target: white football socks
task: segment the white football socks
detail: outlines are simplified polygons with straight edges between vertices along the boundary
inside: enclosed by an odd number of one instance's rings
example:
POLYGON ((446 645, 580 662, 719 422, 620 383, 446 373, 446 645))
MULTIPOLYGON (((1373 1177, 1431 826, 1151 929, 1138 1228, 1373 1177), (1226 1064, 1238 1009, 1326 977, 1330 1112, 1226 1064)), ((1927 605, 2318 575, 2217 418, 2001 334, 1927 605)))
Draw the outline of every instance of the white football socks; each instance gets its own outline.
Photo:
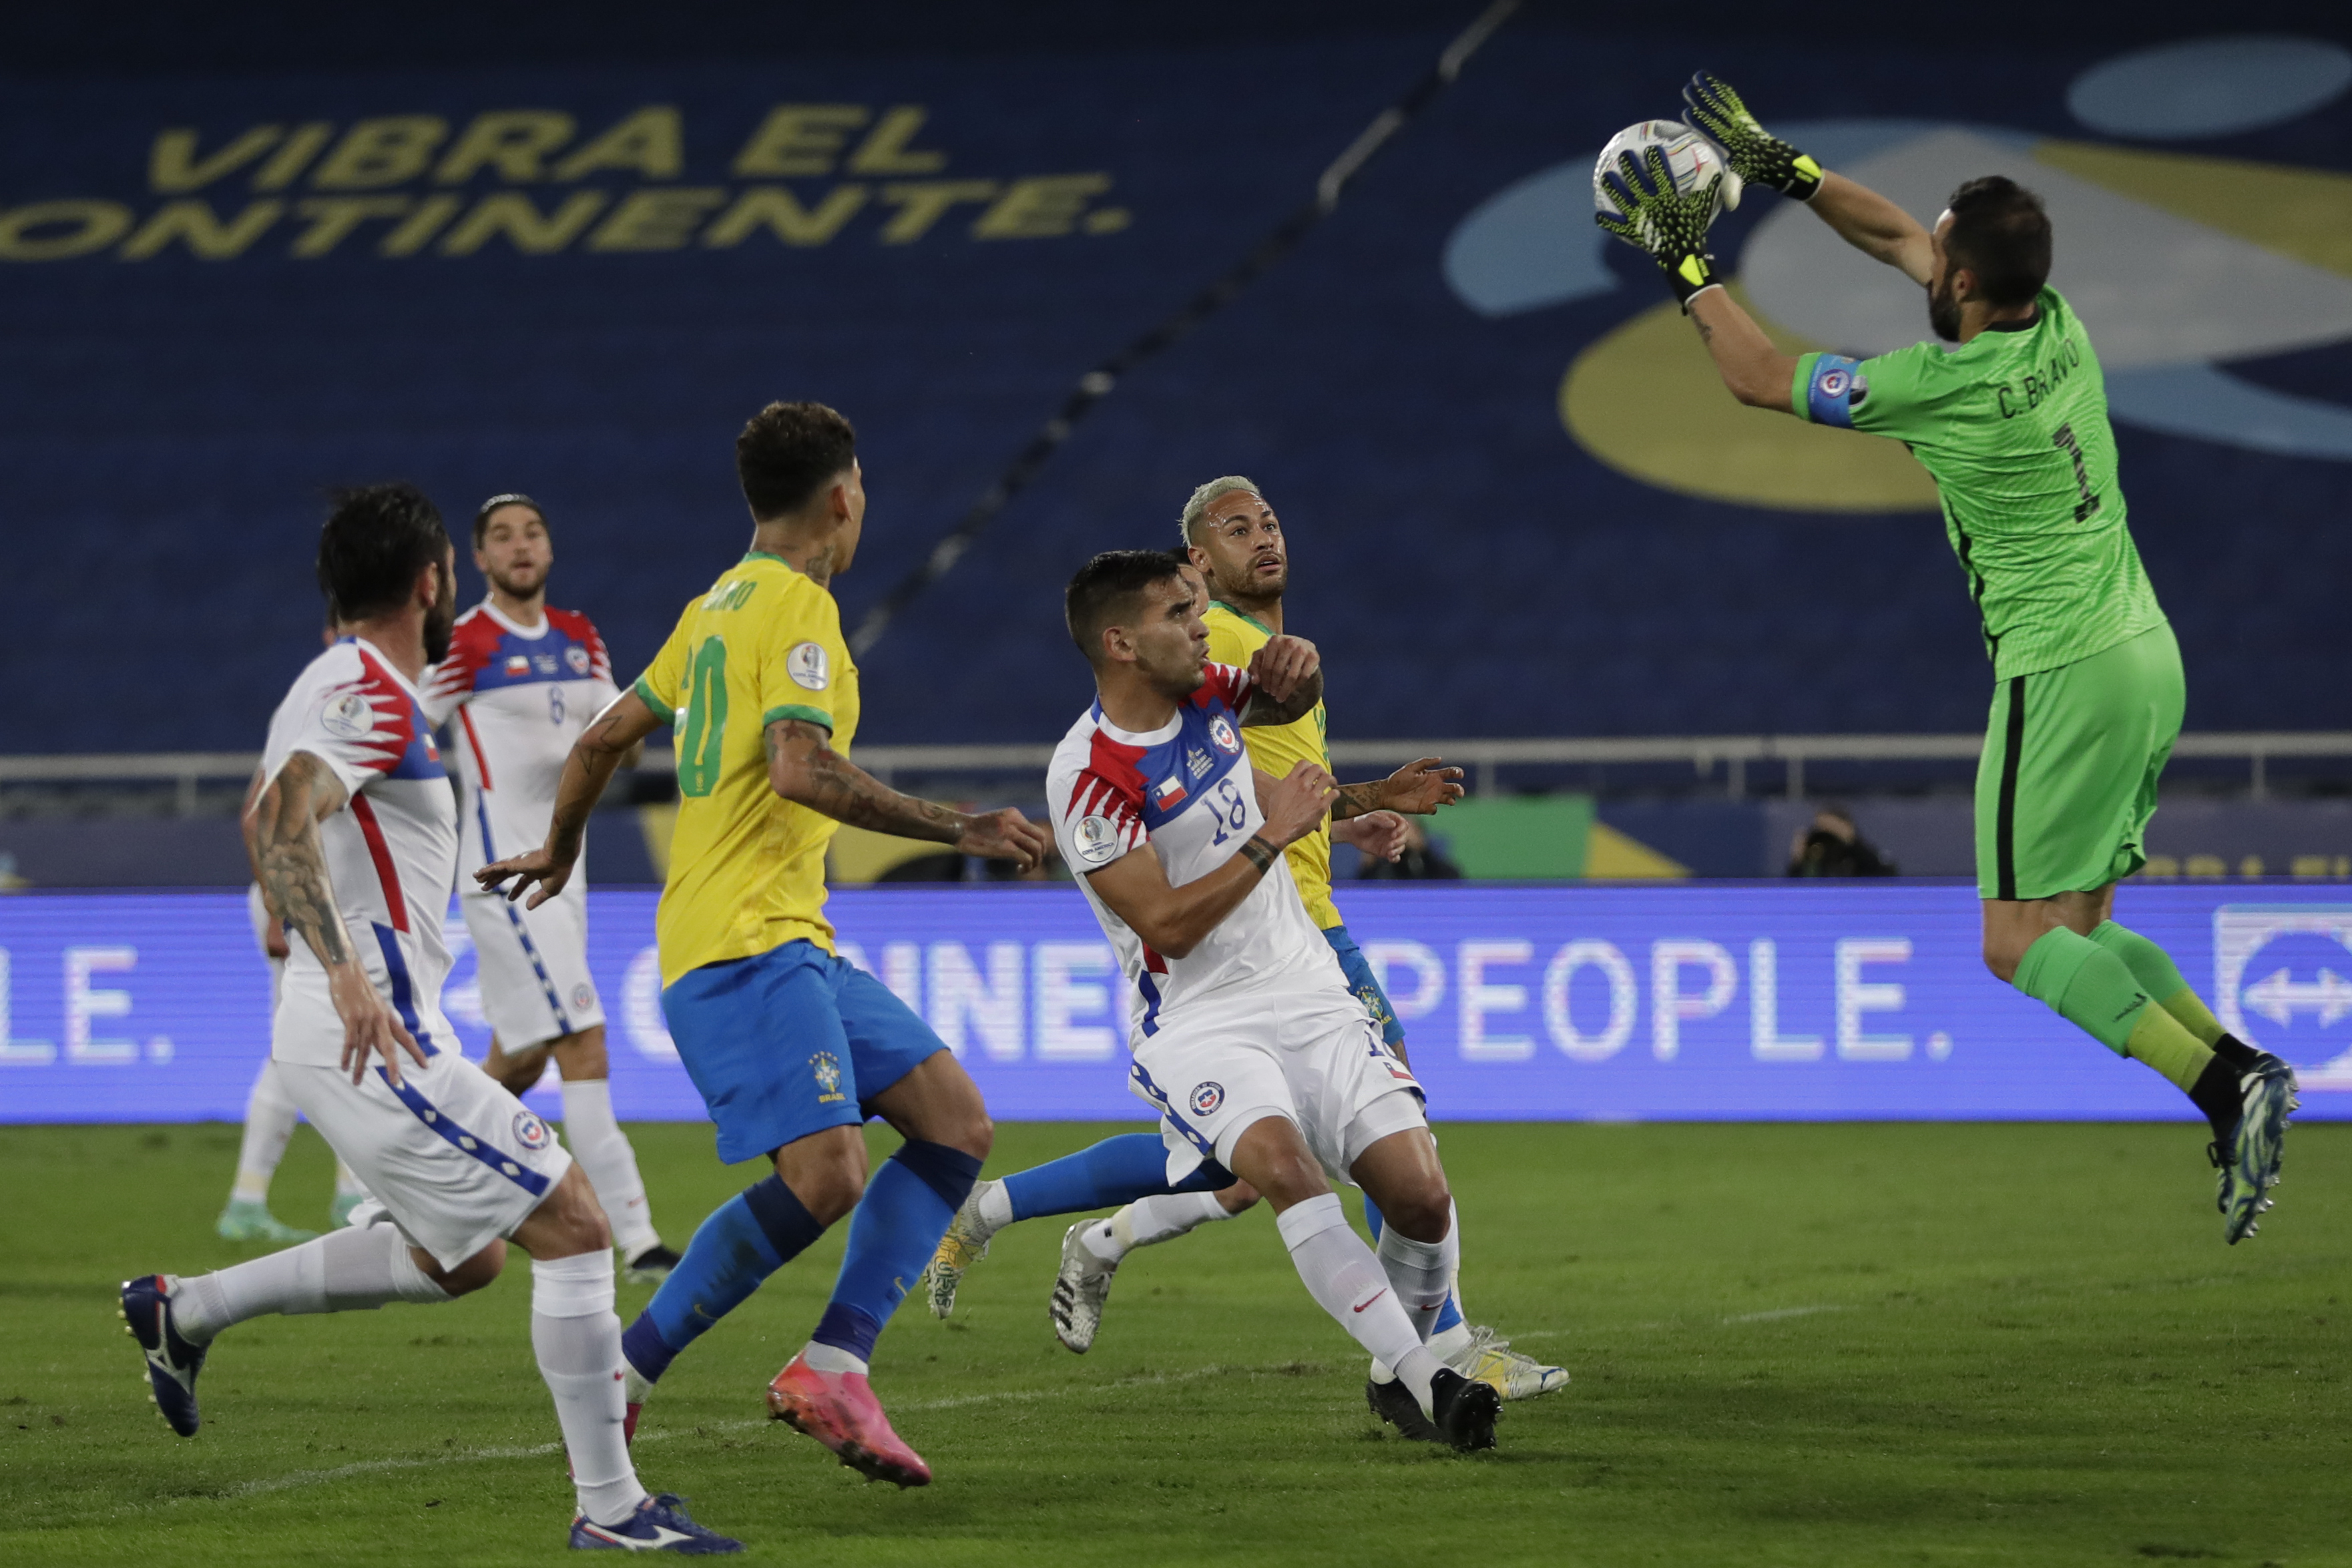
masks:
POLYGON ((1147 1197, 1131 1202, 1105 1221, 1089 1227, 1082 1237, 1089 1250, 1104 1261, 1117 1263, 1130 1250, 1172 1239, 1202 1225, 1233 1218, 1212 1191, 1147 1197))
POLYGON ((976 1216, 989 1235, 1013 1222, 1012 1201, 1006 1184, 1001 1178, 978 1182, 973 1190, 976 1216))
POLYGON ((1451 1291, 1451 1281, 1458 1257, 1458 1234, 1450 1225, 1444 1239, 1430 1244, 1408 1239, 1391 1223, 1384 1225, 1377 1252, 1386 1275, 1425 1344, 1451 1291))
POLYGON ((531 1339, 540 1371, 554 1400, 582 1513, 599 1525, 625 1522, 648 1495, 634 1471, 624 1430, 625 1403, 621 1325, 615 1312, 614 1262, 609 1249, 572 1257, 532 1262, 531 1339))
POLYGON ((374 1309, 395 1300, 426 1305, 453 1299, 415 1264, 407 1239, 389 1224, 334 1230, 311 1241, 207 1275, 180 1280, 173 1300, 174 1317, 184 1335, 194 1341, 207 1341, 233 1323, 272 1313, 295 1314, 374 1309))
POLYGON ((279 1083, 274 1060, 266 1058, 249 1091, 232 1201, 266 1204, 274 1174, 285 1154, 299 1118, 299 1110, 279 1083))
POLYGON ((618 1124, 612 1108, 608 1081, 602 1080, 564 1081, 561 1084, 565 1144, 583 1169, 611 1225, 614 1240, 624 1258, 632 1258, 658 1241, 633 1147, 618 1124))
POLYGON ((1325 1194, 1292 1207, 1278 1217, 1277 1225, 1303 1282, 1318 1301, 1374 1359, 1391 1369, 1408 1388, 1425 1415, 1433 1412, 1432 1381, 1441 1364, 1431 1354, 1370 1248, 1349 1227, 1337 1195, 1325 1194))

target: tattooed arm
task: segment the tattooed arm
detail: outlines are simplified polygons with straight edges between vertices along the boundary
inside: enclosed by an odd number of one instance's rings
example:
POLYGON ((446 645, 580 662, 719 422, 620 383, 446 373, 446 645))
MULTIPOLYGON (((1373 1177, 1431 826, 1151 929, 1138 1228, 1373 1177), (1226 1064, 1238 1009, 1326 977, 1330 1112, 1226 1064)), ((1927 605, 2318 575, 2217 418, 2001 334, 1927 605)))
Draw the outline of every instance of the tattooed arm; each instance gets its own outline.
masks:
POLYGON ((1462 768, 1442 766, 1442 759, 1433 757, 1415 759, 1381 780, 1340 786, 1331 811, 1336 821, 1380 810, 1411 814, 1428 814, 1464 797, 1462 768))
POLYGON ((664 722, 633 689, 623 692, 594 718, 575 742, 564 763, 545 845, 487 865, 474 873, 478 885, 487 891, 506 891, 510 902, 538 884, 525 907, 535 908, 562 891, 576 864, 589 818, 615 769, 641 756, 644 739, 664 722), (510 877, 516 879, 511 890, 501 887, 510 877))
POLYGON ((260 890, 267 919, 263 937, 264 949, 269 958, 282 960, 289 956, 290 952, 284 927, 282 913, 271 900, 262 873, 258 851, 253 841, 251 817, 256 802, 268 782, 268 776, 257 765, 240 809, 240 824, 245 838, 249 867, 255 883, 260 890))
POLYGON ((267 907, 306 942, 328 975, 331 999, 345 1032, 341 1061, 356 1084, 362 1080, 372 1056, 381 1055, 388 1082, 399 1084, 401 1050, 423 1066, 425 1055, 379 992, 353 951, 327 872, 317 823, 343 807, 348 798, 344 786, 322 758, 298 750, 253 794, 243 822, 249 854, 257 869, 267 907))
POLYGON ((1011 860, 1025 871, 1041 863, 1050 841, 1047 832, 1012 808, 974 815, 891 789, 832 748, 830 732, 819 725, 798 719, 778 719, 764 731, 769 779, 775 794, 844 823, 878 832, 950 844, 968 854, 1011 860))

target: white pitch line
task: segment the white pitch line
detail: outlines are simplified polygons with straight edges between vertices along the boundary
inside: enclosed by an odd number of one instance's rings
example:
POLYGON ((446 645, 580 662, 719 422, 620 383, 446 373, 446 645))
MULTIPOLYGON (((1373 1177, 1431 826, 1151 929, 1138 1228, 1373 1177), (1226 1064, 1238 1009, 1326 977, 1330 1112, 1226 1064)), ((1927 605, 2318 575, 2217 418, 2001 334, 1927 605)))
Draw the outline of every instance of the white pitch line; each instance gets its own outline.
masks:
POLYGON ((1725 1317, 1720 1321, 1725 1325, 1785 1320, 1817 1314, 1853 1310, 1848 1306, 1832 1304, 1801 1306, 1770 1310, 1725 1317))
MULTIPOLYGON (((439 1455, 384 1458, 249 1480, 202 1497, 170 1499, 173 1504, 247 1498, 326 1484, 362 1476, 485 1461, 552 1457, 563 1452, 560 1441, 525 1446, 501 1446, 454 1450, 439 1455)), ((1171 1374, 1157 1374, 1051 1389, 1013 1389, 925 1400, 895 1402, 892 1408, 902 1413, 945 1410, 989 1404, 1035 1402, 1189 1382, 1219 1375, 1255 1375, 1279 1373, 1284 1368, 1238 1367, 1213 1364, 1171 1374)), ((758 1429, 772 1424, 772 1418, 699 1423, 689 1427, 643 1431, 635 1440, 638 1447, 712 1432, 758 1429)))

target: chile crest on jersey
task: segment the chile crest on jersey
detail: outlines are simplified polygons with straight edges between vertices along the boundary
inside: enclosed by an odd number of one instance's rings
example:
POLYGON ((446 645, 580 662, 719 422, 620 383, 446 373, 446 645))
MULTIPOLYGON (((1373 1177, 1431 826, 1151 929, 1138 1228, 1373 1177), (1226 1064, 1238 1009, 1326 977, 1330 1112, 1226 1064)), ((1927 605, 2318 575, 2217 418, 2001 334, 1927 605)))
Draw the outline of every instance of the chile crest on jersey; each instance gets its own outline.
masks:
POLYGON ((1132 764, 1143 780, 1143 819, 1147 831, 1156 835, 1167 829, 1191 806, 1208 802, 1236 768, 1242 748, 1229 709, 1220 701, 1210 710, 1188 705, 1180 709, 1176 735, 1142 750, 1132 764))

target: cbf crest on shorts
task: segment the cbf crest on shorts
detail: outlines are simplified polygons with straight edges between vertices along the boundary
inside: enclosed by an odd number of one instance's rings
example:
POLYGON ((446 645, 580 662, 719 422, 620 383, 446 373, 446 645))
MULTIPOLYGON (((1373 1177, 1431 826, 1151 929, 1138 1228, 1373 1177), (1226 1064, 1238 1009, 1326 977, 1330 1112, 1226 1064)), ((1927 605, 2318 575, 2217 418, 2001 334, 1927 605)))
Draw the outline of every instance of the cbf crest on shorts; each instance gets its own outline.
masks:
POLYGON ((526 1109, 516 1112, 512 1123, 512 1129, 517 1142, 525 1150, 535 1153, 544 1150, 550 1145, 551 1134, 549 1128, 537 1115, 526 1109))
POLYGON ((1187 1099, 1191 1108, 1196 1115, 1207 1115, 1214 1113, 1223 1103, 1226 1093, 1221 1084, 1214 1082, 1204 1082, 1195 1086, 1187 1099))
POLYGON ((845 1098, 841 1090, 843 1077, 838 1060, 830 1052, 821 1051, 812 1055, 809 1059, 813 1075, 820 1090, 819 1103, 839 1103, 845 1098))

